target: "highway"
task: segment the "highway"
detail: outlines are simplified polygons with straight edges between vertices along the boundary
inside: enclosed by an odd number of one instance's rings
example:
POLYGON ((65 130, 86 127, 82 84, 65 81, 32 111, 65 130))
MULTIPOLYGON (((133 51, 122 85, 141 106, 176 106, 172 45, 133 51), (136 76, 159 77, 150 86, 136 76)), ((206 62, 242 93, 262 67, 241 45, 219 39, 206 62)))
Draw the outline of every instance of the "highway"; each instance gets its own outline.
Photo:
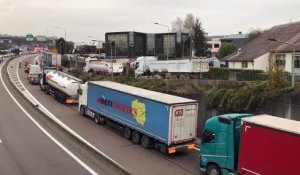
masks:
MULTIPOLYGON (((63 105, 54 100, 54 98, 42 92, 39 88, 39 86, 30 85, 26 78, 27 74, 24 73, 24 68, 20 68, 18 72, 21 80, 26 89, 43 105, 59 119, 85 139, 114 160, 134 174, 153 175, 157 174, 172 175, 199 175, 200 173, 198 166, 199 162, 199 152, 195 150, 188 152, 181 152, 174 155, 163 155, 162 153, 149 149, 145 149, 138 145, 134 145, 129 141, 123 138, 120 132, 108 126, 100 126, 96 124, 91 120, 80 115, 77 110, 78 110, 76 105, 71 106, 67 105, 63 105)), ((31 56, 23 60, 22 66, 26 60, 31 63, 35 56, 31 56)))
MULTIPOLYGON (((33 123, 29 116, 37 115, 27 103, 19 96, 12 92, 15 97, 17 102, 22 106, 23 110, 16 103, 5 89, 5 87, 1 80, 0 87, 0 131, 0 175, 37 175, 41 174, 45 175, 49 174, 50 175, 76 174, 80 175, 87 174, 92 174, 71 157, 58 146, 42 131, 33 123)), ((4 84, 11 89, 8 82, 4 84)))

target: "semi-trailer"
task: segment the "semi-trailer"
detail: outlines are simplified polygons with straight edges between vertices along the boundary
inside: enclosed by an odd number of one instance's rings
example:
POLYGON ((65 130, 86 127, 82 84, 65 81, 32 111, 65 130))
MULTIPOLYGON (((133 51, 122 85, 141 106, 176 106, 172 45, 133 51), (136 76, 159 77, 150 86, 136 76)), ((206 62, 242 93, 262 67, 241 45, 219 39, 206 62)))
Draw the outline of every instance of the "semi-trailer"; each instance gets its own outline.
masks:
POLYGON ((93 118, 96 123, 104 124, 107 123, 116 126, 122 131, 125 138, 136 144, 141 143, 143 147, 148 148, 153 147, 165 153, 171 154, 183 150, 190 150, 194 148, 194 142, 196 131, 196 123, 198 112, 198 105, 197 101, 189 99, 161 93, 122 84, 108 81, 90 81, 80 86, 79 95, 79 110, 81 114, 93 118))
POLYGON ((156 60, 150 57, 150 58, 145 57, 144 59, 140 59, 134 62, 135 66, 135 77, 146 76, 151 76, 156 78, 169 79, 198 79, 202 77, 202 73, 210 71, 209 70, 209 63, 208 59, 197 59, 165 60, 156 60))
POLYGON ((230 174, 251 175, 285 175, 299 174, 300 170, 299 162, 300 152, 300 122, 268 115, 262 115, 254 116, 250 114, 227 114, 225 115, 217 116, 207 120, 203 130, 200 151, 200 169, 210 175, 226 175, 230 174))
POLYGON ((82 82, 82 80, 70 75, 60 71, 57 71, 57 68, 52 67, 46 68, 48 67, 44 68, 43 69, 40 80, 40 86, 41 90, 51 95, 55 98, 55 100, 61 103, 65 103, 69 104, 74 103, 78 103, 78 91, 79 87, 82 82))

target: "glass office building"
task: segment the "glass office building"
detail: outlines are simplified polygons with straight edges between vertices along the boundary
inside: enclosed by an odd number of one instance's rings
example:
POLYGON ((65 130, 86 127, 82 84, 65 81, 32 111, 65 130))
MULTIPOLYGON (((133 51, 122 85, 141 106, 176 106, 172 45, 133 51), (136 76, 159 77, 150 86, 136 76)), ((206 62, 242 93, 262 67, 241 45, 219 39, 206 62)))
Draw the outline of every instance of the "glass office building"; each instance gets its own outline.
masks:
POLYGON ((190 55, 190 42, 187 42, 188 35, 183 33, 169 33, 149 34, 137 32, 112 32, 105 34, 105 42, 104 47, 105 45, 106 54, 108 57, 119 58, 132 58, 140 56, 160 56, 162 57, 168 54, 170 58, 181 57, 185 57, 190 55))

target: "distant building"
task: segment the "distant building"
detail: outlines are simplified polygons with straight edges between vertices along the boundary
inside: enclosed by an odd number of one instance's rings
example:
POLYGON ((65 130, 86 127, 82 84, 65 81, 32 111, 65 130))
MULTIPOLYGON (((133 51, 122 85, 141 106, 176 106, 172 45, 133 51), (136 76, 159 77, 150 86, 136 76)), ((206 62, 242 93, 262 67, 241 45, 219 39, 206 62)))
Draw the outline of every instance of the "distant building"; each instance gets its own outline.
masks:
POLYGON ((206 42, 208 50, 211 52, 213 58, 214 57, 218 57, 219 55, 219 49, 221 45, 221 39, 225 36, 207 36, 206 38, 206 42))
POLYGON ((77 45, 76 48, 75 47, 77 53, 83 54, 87 54, 96 53, 97 51, 97 50, 96 46, 92 45, 82 44, 84 45, 77 45))
POLYGON ((271 38, 274 38, 280 41, 285 42, 291 43, 294 45, 295 53, 295 59, 294 63, 295 73, 300 74, 300 22, 291 23, 275 26, 268 30, 267 30, 255 39, 243 46, 236 52, 225 57, 221 60, 227 62, 228 68, 241 69, 254 69, 266 71, 271 67, 271 63, 275 63, 275 64, 284 70, 282 71, 291 72, 292 68, 292 54, 293 48, 289 45, 274 41, 267 40, 271 38), (268 61, 272 59, 272 62, 268 61))
POLYGON ((3 48, 9 48, 25 46, 30 49, 32 49, 36 46, 47 47, 53 47, 55 44, 54 40, 57 39, 53 37, 39 36, 34 37, 32 41, 27 41, 25 36, 20 36, 4 35, 0 35, 0 49, 3 48))
POLYGON ((109 58, 111 55, 118 58, 123 57, 127 57, 129 58, 141 56, 164 56, 169 55, 169 58, 181 57, 190 56, 190 42, 187 42, 188 34, 180 33, 160 33, 156 34, 135 32, 110 32, 105 34, 105 44, 104 42, 106 54, 109 58))
POLYGON ((240 32, 237 34, 226 35, 220 39, 222 44, 223 43, 225 42, 234 44, 237 48, 241 48, 242 46, 246 44, 248 38, 248 34, 244 34, 241 32, 240 32))

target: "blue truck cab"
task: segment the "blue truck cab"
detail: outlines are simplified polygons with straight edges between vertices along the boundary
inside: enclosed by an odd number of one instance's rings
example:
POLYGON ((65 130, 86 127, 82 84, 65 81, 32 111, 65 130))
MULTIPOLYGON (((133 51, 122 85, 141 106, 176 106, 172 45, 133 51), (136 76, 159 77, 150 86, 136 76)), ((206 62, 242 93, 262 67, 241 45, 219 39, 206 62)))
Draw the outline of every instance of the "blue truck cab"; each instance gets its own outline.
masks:
POLYGON ((203 129, 201 140, 200 153, 200 169, 204 172, 209 175, 221 175, 233 174, 237 167, 239 149, 240 145, 241 125, 241 119, 247 117, 254 116, 251 114, 246 114, 232 113, 213 117, 207 120, 203 129))

